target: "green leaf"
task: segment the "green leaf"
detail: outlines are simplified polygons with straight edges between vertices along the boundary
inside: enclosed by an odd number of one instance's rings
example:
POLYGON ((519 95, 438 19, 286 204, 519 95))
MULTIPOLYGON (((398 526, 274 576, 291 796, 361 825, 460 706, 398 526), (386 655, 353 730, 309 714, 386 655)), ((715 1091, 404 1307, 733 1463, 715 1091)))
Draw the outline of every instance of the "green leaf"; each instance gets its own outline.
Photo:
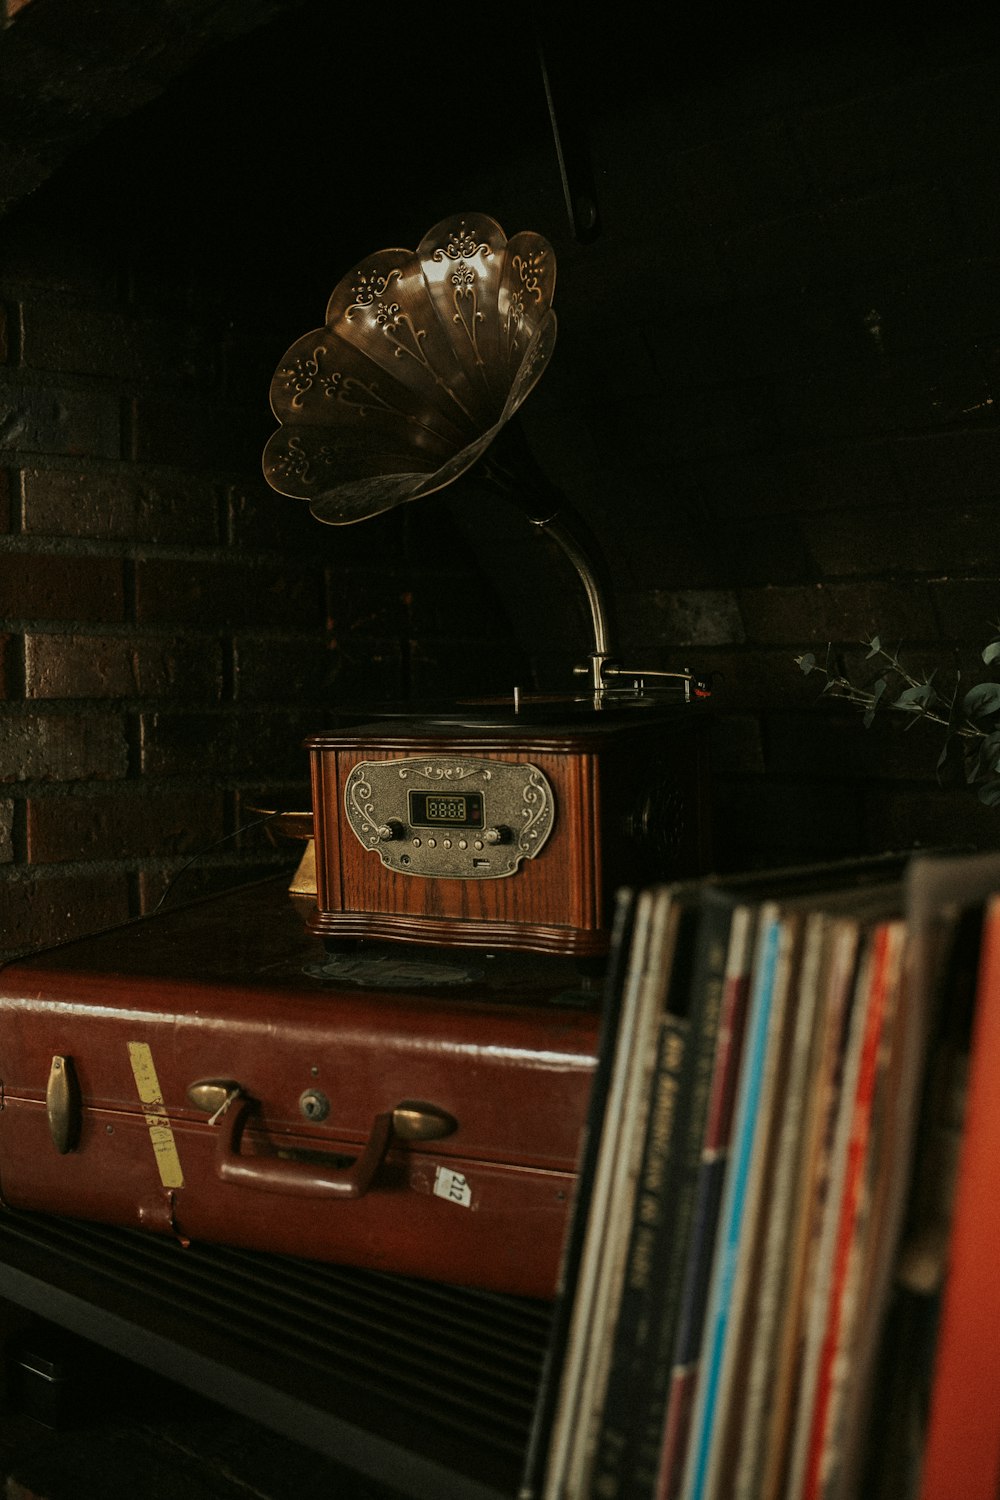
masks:
POLYGON ((994 776, 1000 767, 1000 731, 980 739, 971 749, 966 749, 966 782, 970 785, 976 782, 987 780, 994 776))
POLYGON ((1000 779, 986 784, 979 789, 978 796, 979 801, 989 806, 993 806, 1000 805, 1000 779))
POLYGON ((984 663, 988 665, 1000 658, 1000 638, 989 643, 982 651, 982 659, 984 663))
POLYGON ((906 688, 894 701, 893 707, 905 708, 918 704, 926 705, 933 695, 933 688, 929 682, 906 688))
POLYGON ((816 667, 816 659, 814 653, 806 653, 794 659, 804 674, 808 674, 816 667))
POLYGON ((1000 710, 1000 684, 992 683, 981 683, 973 687, 966 693, 962 703, 963 710, 970 718, 982 718, 1000 710))
POLYGON ((881 647, 880 637, 876 635, 870 638, 869 644, 870 648, 866 659, 870 659, 880 653, 881 647))

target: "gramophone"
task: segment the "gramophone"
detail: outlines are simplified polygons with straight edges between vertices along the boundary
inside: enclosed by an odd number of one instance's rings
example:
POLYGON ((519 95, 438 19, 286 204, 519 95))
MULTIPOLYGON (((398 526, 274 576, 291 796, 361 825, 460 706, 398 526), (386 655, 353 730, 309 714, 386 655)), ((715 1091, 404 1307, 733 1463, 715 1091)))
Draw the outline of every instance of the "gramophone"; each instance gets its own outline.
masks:
POLYGON ((707 687, 693 672, 626 668, 612 651, 606 583, 593 537, 541 471, 513 419, 548 364, 555 346, 555 256, 537 232, 507 236, 493 218, 467 212, 434 225, 415 250, 387 249, 371 254, 341 280, 329 299, 324 326, 299 338, 282 358, 269 389, 279 426, 265 447, 262 467, 272 489, 308 502, 313 515, 326 525, 348 525, 438 492, 472 469, 487 488, 520 506, 528 523, 549 537, 575 570, 585 596, 592 632, 590 649, 567 692, 543 696, 520 692, 426 708, 404 705, 333 712, 326 728, 309 737, 316 899, 309 927, 329 941, 374 938, 593 957, 606 951, 611 902, 618 885, 697 874, 707 862, 703 717, 707 687))

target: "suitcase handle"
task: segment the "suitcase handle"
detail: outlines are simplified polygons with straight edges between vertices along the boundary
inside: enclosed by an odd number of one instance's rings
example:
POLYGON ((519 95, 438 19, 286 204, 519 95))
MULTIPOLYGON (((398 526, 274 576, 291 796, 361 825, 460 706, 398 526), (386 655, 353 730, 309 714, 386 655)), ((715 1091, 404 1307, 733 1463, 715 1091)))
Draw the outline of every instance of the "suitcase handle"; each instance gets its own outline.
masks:
POLYGON ((253 1099, 244 1097, 224 1114, 220 1122, 216 1157, 219 1177, 222 1181, 258 1190, 329 1199, 352 1199, 365 1194, 384 1159, 394 1134, 394 1117, 392 1111, 376 1115, 368 1141, 355 1161, 347 1168, 331 1168, 301 1160, 286 1160, 273 1157, 244 1157, 239 1152, 246 1123, 257 1104, 253 1099))

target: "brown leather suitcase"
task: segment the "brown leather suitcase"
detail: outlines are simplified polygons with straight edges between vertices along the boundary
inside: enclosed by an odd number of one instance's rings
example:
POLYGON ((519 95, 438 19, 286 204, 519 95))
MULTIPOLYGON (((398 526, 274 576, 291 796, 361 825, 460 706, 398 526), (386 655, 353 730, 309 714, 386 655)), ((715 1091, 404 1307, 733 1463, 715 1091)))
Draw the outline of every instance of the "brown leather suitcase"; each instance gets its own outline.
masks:
POLYGON ((570 962, 556 957, 389 948, 330 953, 304 926, 307 910, 276 881, 269 881, 46 951, 0 970, 0 1189, 4 1205, 140 1227, 181 1238, 231 1244, 539 1297, 554 1295, 597 1050, 598 1003, 570 962))

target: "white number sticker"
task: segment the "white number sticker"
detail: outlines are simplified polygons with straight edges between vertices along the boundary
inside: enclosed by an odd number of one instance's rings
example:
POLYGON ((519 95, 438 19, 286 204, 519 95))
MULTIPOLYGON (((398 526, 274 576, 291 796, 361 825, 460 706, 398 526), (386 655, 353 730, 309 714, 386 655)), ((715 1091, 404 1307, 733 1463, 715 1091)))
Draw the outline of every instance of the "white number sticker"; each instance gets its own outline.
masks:
POLYGON ((433 1193, 466 1208, 471 1207, 472 1197, 471 1189, 464 1175, 448 1168, 437 1166, 435 1174, 433 1193))

